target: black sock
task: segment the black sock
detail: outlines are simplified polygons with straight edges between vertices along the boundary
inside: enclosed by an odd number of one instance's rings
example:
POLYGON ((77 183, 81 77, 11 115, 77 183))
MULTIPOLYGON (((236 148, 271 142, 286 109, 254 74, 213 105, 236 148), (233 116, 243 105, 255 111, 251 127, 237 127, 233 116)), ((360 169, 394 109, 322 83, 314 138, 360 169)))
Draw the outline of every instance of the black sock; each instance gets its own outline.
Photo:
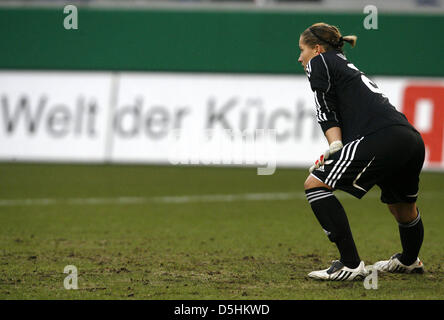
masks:
POLYGON ((356 248, 345 211, 341 204, 329 189, 323 187, 319 187, 306 190, 306 195, 309 202, 316 217, 330 240, 336 244, 341 256, 340 261, 346 266, 350 268, 355 268, 359 265, 361 261, 356 248))
POLYGON ((403 250, 402 255, 398 258, 403 264, 408 266, 415 262, 417 258, 423 241, 424 231, 422 221, 420 215, 419 210, 417 210, 418 214, 416 219, 411 222, 407 224, 399 224, 399 231, 403 250))

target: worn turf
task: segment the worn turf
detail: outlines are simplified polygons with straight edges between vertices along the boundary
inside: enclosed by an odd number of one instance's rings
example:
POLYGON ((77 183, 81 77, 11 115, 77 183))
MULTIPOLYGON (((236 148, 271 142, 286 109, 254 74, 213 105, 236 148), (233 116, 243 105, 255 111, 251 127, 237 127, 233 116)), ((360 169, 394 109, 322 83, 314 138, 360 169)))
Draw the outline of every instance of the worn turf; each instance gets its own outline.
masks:
MULTIPOLYGON (((378 274, 378 290, 366 290, 361 282, 332 283, 310 280, 306 274, 314 269, 325 268, 338 256, 334 245, 330 243, 319 225, 303 195, 303 183, 308 172, 300 169, 278 169, 273 176, 258 176, 253 168, 178 167, 159 166, 20 164, 2 163, 0 167, 0 299, 444 299, 444 214, 444 173, 424 172, 421 177, 421 193, 418 201, 425 229, 425 237, 420 256, 427 272, 422 275, 378 274), (78 290, 65 290, 63 268, 72 264, 78 269, 78 290)), ((398 227, 394 219, 379 199, 379 190, 375 186, 365 198, 357 200, 341 192, 337 193, 347 212, 361 258, 368 264, 389 257, 400 250, 398 227)))

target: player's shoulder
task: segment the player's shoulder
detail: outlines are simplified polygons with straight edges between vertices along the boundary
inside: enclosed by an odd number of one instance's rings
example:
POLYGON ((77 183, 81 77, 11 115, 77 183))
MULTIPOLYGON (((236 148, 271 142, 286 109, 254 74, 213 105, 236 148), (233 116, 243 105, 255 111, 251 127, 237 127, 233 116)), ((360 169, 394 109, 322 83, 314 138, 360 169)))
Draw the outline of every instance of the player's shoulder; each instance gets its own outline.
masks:
POLYGON ((346 64, 349 62, 343 53, 336 51, 332 50, 320 54, 312 58, 307 65, 307 69, 311 72, 315 72, 328 73, 333 70, 345 63, 346 64))
POLYGON ((327 61, 348 61, 344 53, 338 51, 332 50, 321 54, 327 61))
POLYGON ((324 52, 317 55, 313 57, 310 61, 314 63, 323 63, 323 61, 332 61, 340 59, 343 60, 347 60, 347 59, 344 54, 338 51, 333 50, 329 50, 331 51, 324 52))

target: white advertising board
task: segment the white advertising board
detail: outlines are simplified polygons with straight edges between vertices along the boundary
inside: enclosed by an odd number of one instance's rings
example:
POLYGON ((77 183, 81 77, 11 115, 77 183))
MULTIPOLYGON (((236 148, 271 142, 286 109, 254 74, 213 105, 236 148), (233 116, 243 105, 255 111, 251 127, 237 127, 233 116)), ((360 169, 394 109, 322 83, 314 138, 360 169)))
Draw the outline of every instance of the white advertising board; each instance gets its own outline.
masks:
POLYGON ((109 114, 111 75, 99 73, 90 74, 78 73, 26 72, 0 72, 0 158, 7 160, 82 161, 103 161, 105 153, 106 130, 109 114))
MULTIPOLYGON (((117 73, 79 72, 41 72, 9 71, 0 73, 0 160, 113 162, 177 164, 174 158, 180 148, 182 164, 256 165, 252 159, 239 160, 238 154, 231 159, 226 155, 242 149, 243 155, 255 153, 241 144, 251 138, 259 137, 245 135, 239 139, 236 135, 261 129, 272 133, 272 140, 277 142, 262 155, 262 160, 272 153, 278 166, 308 166, 328 145, 316 121, 313 95, 305 76, 237 75, 155 73, 121 72, 117 73), (180 134, 180 139, 175 139, 172 133, 180 134)), ((444 79, 436 79, 377 77, 373 79, 398 110, 402 111, 421 133, 427 146, 426 168, 444 169, 444 79)), ((266 143, 255 147, 266 148, 266 143)))

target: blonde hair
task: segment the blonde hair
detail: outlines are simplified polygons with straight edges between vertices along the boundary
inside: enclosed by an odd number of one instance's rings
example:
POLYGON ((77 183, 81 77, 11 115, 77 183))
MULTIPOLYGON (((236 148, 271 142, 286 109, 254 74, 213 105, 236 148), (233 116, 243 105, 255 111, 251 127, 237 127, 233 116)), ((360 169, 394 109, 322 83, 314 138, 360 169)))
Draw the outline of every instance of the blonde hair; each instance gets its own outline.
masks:
POLYGON ((336 50, 341 52, 345 42, 349 43, 353 48, 356 44, 357 40, 357 36, 353 35, 342 36, 338 28, 338 27, 324 23, 320 22, 314 24, 305 30, 301 35, 305 44, 310 45, 308 46, 313 47, 317 44, 322 45, 326 51, 332 50, 336 50))

